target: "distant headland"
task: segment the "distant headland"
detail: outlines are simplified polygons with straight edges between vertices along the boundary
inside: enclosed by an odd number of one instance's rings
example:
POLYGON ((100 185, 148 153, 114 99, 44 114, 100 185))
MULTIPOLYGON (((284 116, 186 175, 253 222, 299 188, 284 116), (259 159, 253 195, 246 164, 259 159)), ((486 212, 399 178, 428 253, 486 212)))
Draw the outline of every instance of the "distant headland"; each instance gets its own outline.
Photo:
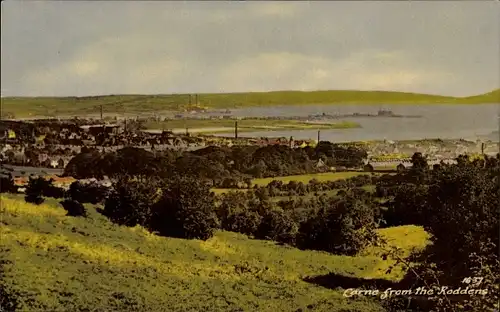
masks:
POLYGON ((282 105, 359 104, 473 104, 500 103, 500 88, 488 93, 466 97, 456 97, 413 93, 386 91, 363 91, 341 90, 319 91, 280 91, 236 93, 177 94, 161 95, 112 95, 77 97, 1 97, 2 118, 17 118, 35 116, 80 116, 99 113, 101 109, 107 114, 142 113, 168 111, 183 111, 205 109, 230 109, 246 107, 266 107, 282 105))

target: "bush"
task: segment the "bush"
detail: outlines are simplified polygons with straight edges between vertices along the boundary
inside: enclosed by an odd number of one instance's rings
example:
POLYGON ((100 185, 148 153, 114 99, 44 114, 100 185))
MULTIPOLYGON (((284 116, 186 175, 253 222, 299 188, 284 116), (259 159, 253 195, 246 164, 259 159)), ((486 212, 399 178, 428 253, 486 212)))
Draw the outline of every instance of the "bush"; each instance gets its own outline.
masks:
POLYGON ((219 226, 219 221, 215 212, 214 197, 208 186, 196 179, 186 178, 176 178, 171 181, 162 181, 154 179, 140 180, 133 181, 127 178, 122 178, 114 186, 110 196, 106 199, 103 214, 109 217, 111 221, 122 225, 131 226, 140 225, 163 236, 167 236, 191 239, 195 238, 205 240, 211 237, 219 226))
POLYGON ((15 184, 14 180, 10 171, 2 167, 1 169, 0 167, 0 193, 17 193, 17 187, 15 184))
POLYGON ((255 236, 260 239, 266 239, 273 240, 279 242, 291 244, 295 244, 295 238, 297 234, 298 230, 298 226, 291 217, 282 210, 280 209, 278 210, 272 210, 268 211, 263 215, 262 220, 258 229, 255 236))
POLYGON ((139 225, 147 227, 149 226, 151 215, 151 208, 157 201, 161 193, 155 180, 137 181, 131 181, 127 179, 119 179, 114 185, 113 190, 105 201, 103 214, 108 217, 111 221, 121 225, 132 226, 139 225))
POLYGON ((25 196, 25 200, 27 203, 31 203, 37 205, 39 205, 43 203, 44 202, 44 198, 41 195, 37 194, 29 194, 25 196))
MULTIPOLYGON (((407 193, 418 193, 395 197, 395 207, 404 207, 410 201, 410 209, 417 201, 421 206, 416 206, 413 222, 424 224, 424 228, 431 236, 431 242, 418 260, 419 265, 410 270, 403 280, 405 285, 433 287, 446 286, 450 288, 465 287, 463 279, 469 277, 479 277, 483 279, 480 285, 475 287, 488 290, 488 296, 472 296, 459 299, 453 297, 423 300, 421 307, 426 311, 494 311, 499 309, 500 262, 498 255, 499 238, 498 234, 500 230, 498 216, 500 212, 499 191, 499 167, 483 168, 468 162, 465 157, 461 157, 458 165, 443 165, 437 172, 424 172, 419 182, 425 182, 426 191, 408 190, 402 190, 407 193)), ((474 288, 470 283, 468 287, 474 288)))
POLYGON ((218 228, 220 224, 215 211, 214 197, 212 195, 208 186, 196 179, 178 178, 174 181, 169 181, 165 187, 161 198, 152 208, 152 215, 150 229, 157 232, 161 235, 181 238, 206 240, 213 236, 214 232, 218 228))
POLYGON ((368 244, 374 236, 375 222, 374 209, 364 202, 352 197, 347 197, 344 199, 332 199, 321 208, 318 213, 302 223, 299 229, 298 242, 298 248, 321 250, 337 254, 354 255, 361 249, 368 244))
POLYGON ((31 196, 31 198, 38 196, 50 197, 55 198, 62 198, 66 195, 64 189, 57 187, 53 185, 53 179, 47 180, 42 177, 32 178, 30 176, 28 184, 26 188, 26 194, 31 196))
POLYGON ((426 205, 428 188, 426 185, 423 185, 404 183, 393 188, 394 199, 388 203, 388 210, 382 215, 385 221, 387 226, 396 226, 412 224, 415 225, 424 225, 426 221, 423 211, 426 205))
POLYGON ((56 198, 64 198, 66 193, 64 189, 52 185, 48 185, 43 191, 43 196, 47 197, 56 198))
POLYGON ((247 235, 255 235, 257 232, 261 223, 261 216, 257 212, 248 210, 244 210, 236 213, 229 216, 227 220, 226 226, 223 227, 224 230, 241 233, 247 235))
POLYGON ((79 202, 74 200, 68 200, 70 199, 62 201, 60 203, 67 212, 67 216, 72 216, 76 217, 81 216, 85 217, 87 216, 87 212, 84 206, 79 202))
POLYGON ((70 198, 81 203, 90 203, 94 205, 99 203, 104 202, 108 195, 109 191, 107 187, 99 185, 95 183, 83 184, 78 181, 74 181, 70 186, 68 193, 70 198))

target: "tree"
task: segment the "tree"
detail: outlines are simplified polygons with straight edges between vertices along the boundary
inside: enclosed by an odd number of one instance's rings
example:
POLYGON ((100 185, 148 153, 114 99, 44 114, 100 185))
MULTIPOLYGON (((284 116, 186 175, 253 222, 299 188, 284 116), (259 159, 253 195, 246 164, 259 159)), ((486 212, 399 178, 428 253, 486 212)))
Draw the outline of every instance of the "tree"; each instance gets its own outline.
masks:
POLYGON ((425 229, 433 236, 433 260, 437 265, 439 269, 446 273, 451 283, 456 282, 468 274, 472 274, 469 256, 474 253, 481 255, 496 254, 499 243, 499 223, 498 216, 500 212, 500 207, 498 187, 499 172, 498 168, 483 170, 470 164, 463 166, 455 166, 436 176, 433 184, 430 188, 427 200, 428 204, 424 206, 423 218, 426 219, 425 229), (483 250, 479 247, 481 242, 487 245, 490 241, 493 245, 483 250))
POLYGON ((213 236, 216 229, 219 228, 219 221, 215 212, 215 205, 213 197, 208 186, 199 180, 185 177, 175 177, 174 179, 167 181, 160 199, 152 208, 152 214, 150 227, 153 231, 157 231, 160 235, 167 236, 191 239, 200 239, 205 240, 213 236))
POLYGON ((413 154, 411 160, 412 165, 412 169, 424 171, 428 169, 428 165, 426 157, 421 154, 423 153, 417 152, 413 154))
MULTIPOLYGON (((498 255, 499 238, 498 234, 500 230, 498 216, 500 212, 499 187, 500 167, 482 168, 477 166, 461 157, 462 162, 455 165, 443 166, 428 177, 428 189, 418 220, 424 225, 424 229, 431 235, 432 242, 417 260, 420 264, 408 271, 407 275, 400 284, 401 287, 439 287, 445 286, 450 289, 468 286, 474 288, 471 284, 465 285, 462 281, 470 277, 479 277, 483 279, 480 285, 475 287, 488 290, 487 296, 472 296, 460 299, 444 296, 434 299, 422 300, 426 310, 439 311, 492 311, 499 309, 500 262, 498 255)), ((409 202, 405 196, 394 199, 402 206, 409 202)))
POLYGON ((3 193, 17 193, 17 188, 15 184, 15 182, 12 176, 12 169, 1 166, 0 169, 0 192, 3 193))
POLYGON ((72 216, 76 217, 80 216, 85 217, 87 216, 87 212, 84 206, 80 203, 78 201, 72 200, 66 199, 68 200, 61 201, 60 203, 67 212, 67 216, 72 216))
POLYGON ((144 180, 145 181, 132 180, 128 177, 122 175, 114 184, 112 188, 113 190, 105 201, 103 214, 107 216, 111 221, 121 225, 131 226, 140 225, 149 228, 152 213, 151 208, 159 199, 161 195, 161 189, 158 181, 154 179, 144 180))
POLYGON ((375 209, 365 202, 348 195, 344 198, 330 198, 320 210, 306 221, 302 223, 299 229, 298 242, 299 248, 321 250, 337 254, 354 255, 367 244, 375 236, 373 232, 375 228, 375 209))
POLYGON ((97 183, 93 183, 83 184, 79 181, 74 181, 70 186, 68 192, 69 197, 73 200, 77 201, 81 203, 86 203, 97 204, 104 201, 107 197, 109 193, 108 187, 98 185, 97 183))
POLYGON ((260 224, 255 234, 255 238, 273 240, 279 242, 291 244, 295 244, 295 237, 298 231, 298 226, 290 216, 285 213, 282 209, 273 209, 265 212, 263 216, 260 224))

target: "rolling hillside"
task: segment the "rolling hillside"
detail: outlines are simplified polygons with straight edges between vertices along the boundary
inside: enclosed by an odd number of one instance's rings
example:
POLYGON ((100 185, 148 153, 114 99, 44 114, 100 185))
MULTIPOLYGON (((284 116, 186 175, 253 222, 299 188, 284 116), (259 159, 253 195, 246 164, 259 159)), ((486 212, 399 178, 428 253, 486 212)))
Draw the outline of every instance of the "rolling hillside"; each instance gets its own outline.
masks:
POLYGON ((480 95, 472 96, 463 98, 459 98, 457 101, 460 103, 472 104, 479 103, 500 103, 500 89, 496 89, 496 90, 480 95))
MULTIPOLYGON (((376 299, 365 297, 345 298, 342 289, 331 289, 307 280, 334 273, 345 278, 357 278, 397 280, 402 277, 402 270, 394 270, 390 275, 384 274, 391 262, 382 260, 377 250, 369 249, 357 257, 337 256, 322 252, 305 251, 278 245, 274 242, 250 239, 244 235, 228 232, 219 232, 207 241, 166 238, 151 234, 140 227, 129 228, 112 224, 91 206, 87 218, 65 216, 65 211, 52 198, 39 206, 25 203, 21 195, 1 195, 0 253, 3 275, 0 279, 0 296, 13 298, 15 293, 23 311, 49 311, 63 308, 67 311, 278 311, 364 311, 384 311, 376 299)), ((380 230, 380 234, 392 240, 392 244, 408 251, 425 246, 428 238, 422 228, 413 225, 380 230)))
MULTIPOLYGON (((462 98, 423 94, 383 91, 351 91, 335 90, 333 91, 309 91, 305 92, 297 91, 254 92, 244 93, 224 93, 200 94, 198 99, 201 106, 217 109, 257 106, 331 104, 378 104, 382 103, 389 104, 405 103, 410 104, 458 103, 463 104, 488 103, 500 103, 499 90, 494 91, 485 94, 462 98)), ((190 102, 190 94, 173 94, 169 95, 119 95, 76 97, 6 97, 1 99, 2 108, 4 116, 12 114, 16 117, 78 115, 99 114, 99 105, 103 105, 103 113, 118 114, 128 113, 133 114, 171 110, 180 110, 187 107, 190 102)))

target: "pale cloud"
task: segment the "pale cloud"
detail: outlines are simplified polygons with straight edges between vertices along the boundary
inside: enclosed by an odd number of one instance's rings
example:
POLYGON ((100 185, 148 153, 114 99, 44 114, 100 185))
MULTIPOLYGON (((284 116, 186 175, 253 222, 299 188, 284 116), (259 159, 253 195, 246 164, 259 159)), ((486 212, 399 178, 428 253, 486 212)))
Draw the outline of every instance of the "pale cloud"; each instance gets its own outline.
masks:
POLYGON ((72 67, 73 67, 71 71, 81 77, 90 76, 98 72, 99 68, 99 63, 90 61, 85 61, 87 62, 75 62, 72 67))
POLYGON ((274 17, 289 18, 293 17, 300 11, 301 7, 304 8, 308 3, 280 1, 278 2, 268 1, 270 2, 257 3, 253 3, 251 7, 251 12, 258 16, 267 16, 274 17))
MULTIPOLYGON (((403 91, 410 91, 414 88, 427 83, 439 83, 440 79, 453 77, 450 73, 442 72, 428 68, 414 68, 400 51, 384 52, 368 51, 368 52, 356 53, 339 60, 333 60, 323 57, 313 57, 308 55, 283 52, 262 54, 254 57, 243 58, 231 64, 220 73, 219 78, 220 85, 224 85, 227 89, 241 91, 250 89, 263 90, 291 90, 350 89, 378 90, 397 89, 403 91)), ((226 89, 219 90, 223 93, 226 89)))
POLYGON ((39 93, 43 93, 52 90, 56 92, 58 88, 70 88, 74 86, 93 86, 97 90, 109 89, 114 90, 121 89, 123 93, 142 93, 145 88, 150 92, 159 92, 173 82, 183 70, 184 64, 167 53, 152 53, 154 57, 144 59, 139 56, 148 54, 148 44, 151 40, 146 37, 130 36, 126 38, 105 38, 93 44, 88 46, 73 57, 65 62, 51 68, 41 67, 25 78, 29 83, 40 87, 39 93))
POLYGON ((499 5, 483 2, 411 2, 250 2, 195 1, 174 2, 70 2, 54 1, 48 2, 2 2, 2 46, 1 65, 2 95, 74 95, 136 93, 232 92, 241 91, 342 89, 390 90, 463 96, 490 91, 500 85, 500 52, 499 5))

